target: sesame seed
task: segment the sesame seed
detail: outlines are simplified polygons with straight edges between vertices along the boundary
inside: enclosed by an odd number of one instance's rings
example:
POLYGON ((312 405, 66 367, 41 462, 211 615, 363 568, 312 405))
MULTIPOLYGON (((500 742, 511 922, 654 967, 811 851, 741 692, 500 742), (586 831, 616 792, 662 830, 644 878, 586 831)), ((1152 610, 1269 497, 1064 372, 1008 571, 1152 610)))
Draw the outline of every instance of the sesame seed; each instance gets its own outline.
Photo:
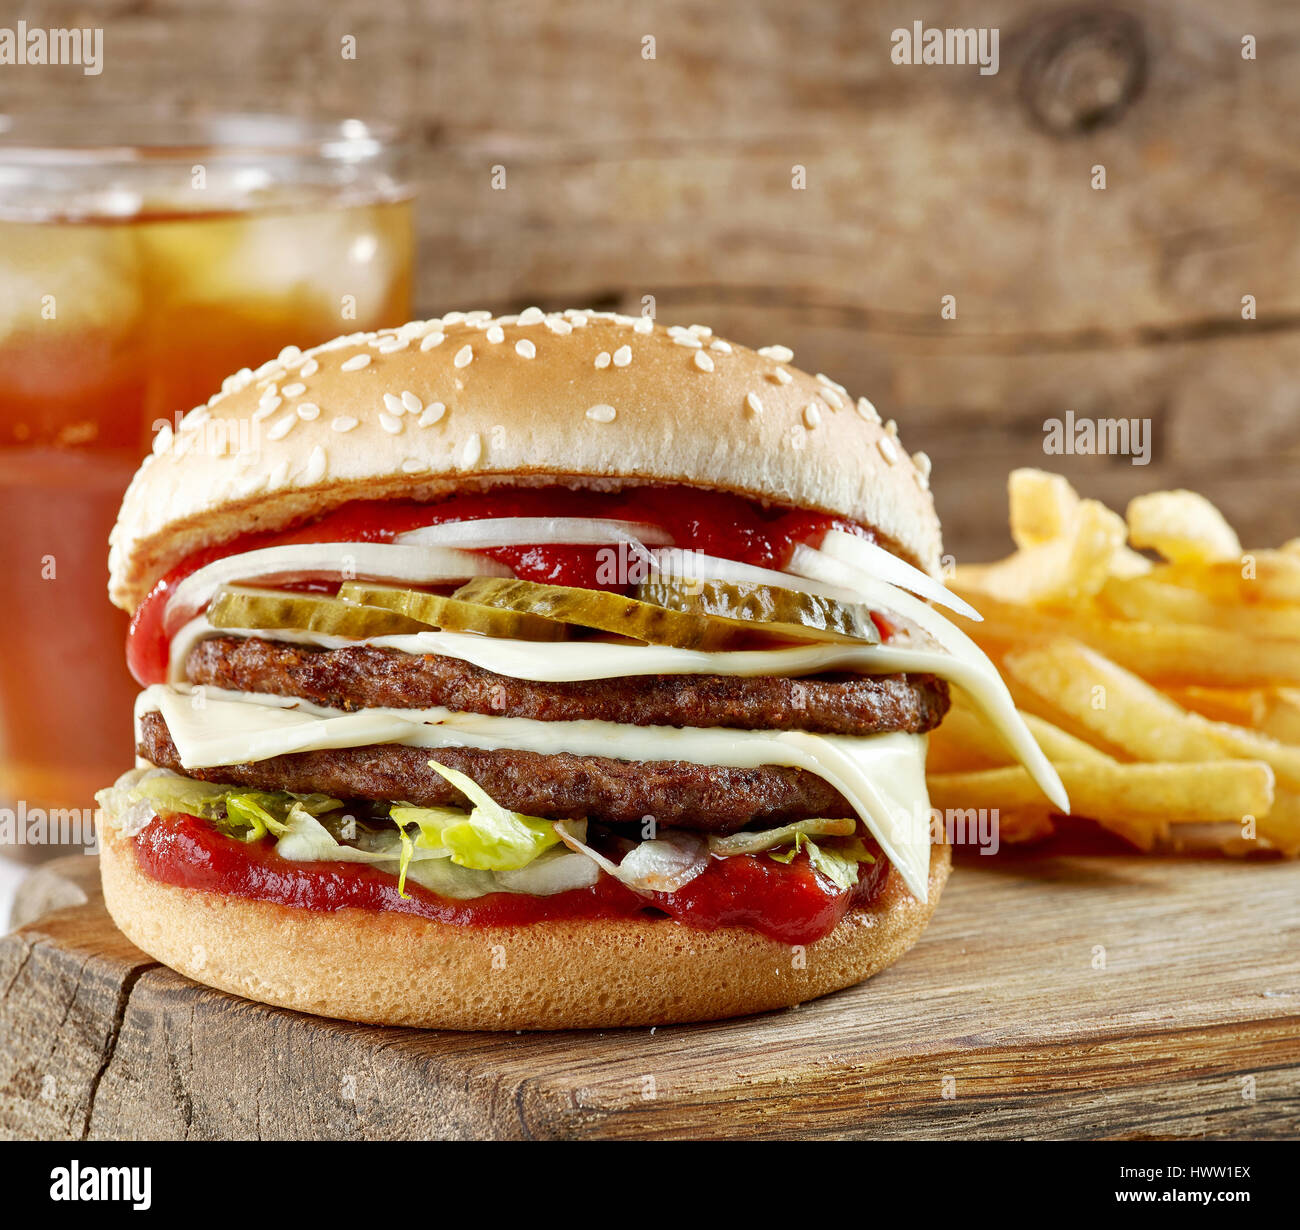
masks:
POLYGON ((594 361, 594 366, 598 369, 603 369, 609 366, 611 362, 611 356, 609 352, 602 351, 596 357, 594 361))
POLYGON ((865 397, 858 397, 856 405, 858 414, 866 421, 880 423, 880 417, 874 405, 865 397))
POLYGON ((760 356, 768 358, 784 363, 793 360, 794 355, 791 349, 782 345, 771 345, 760 348, 757 352, 760 356))
POLYGON ((534 343, 528 339, 519 339, 515 345, 515 351, 521 357, 528 359, 534 358, 536 354, 536 348, 534 343))
POLYGON ((896 463, 898 459, 898 450, 893 441, 889 436, 881 436, 877 442, 877 446, 882 455, 891 466, 896 463))
POLYGON ((462 452, 462 468, 472 468, 476 466, 482 455, 482 442, 480 434, 476 432, 467 439, 462 452))
POLYGON ((702 339, 708 339, 712 334, 712 328, 708 326, 696 324, 691 324, 688 331, 692 334, 702 339))
POLYGON ((640 316, 632 327, 635 332, 643 335, 653 333, 654 321, 652 317, 646 316, 640 316))
POLYGON ((427 334, 421 341, 420 346, 420 351, 427 351, 441 344, 445 339, 445 333, 438 331, 427 334))
POLYGON ((341 364, 341 370, 349 372, 360 370, 366 367, 371 362, 371 355, 364 353, 360 353, 348 359, 341 364))
POLYGON ((390 414, 400 417, 405 411, 405 407, 399 397, 391 393, 383 393, 383 399, 384 405, 390 414))
POLYGON ((289 468, 289 461, 287 458, 280 461, 272 470, 268 477, 267 484, 269 488, 278 488, 287 480, 289 468))
POLYGON ((278 408, 281 403, 281 399, 277 397, 271 402, 260 404, 253 412, 251 416, 252 421, 257 422, 269 417, 278 408))
POLYGON ((305 421, 311 421, 316 419, 320 414, 320 408, 316 403, 304 402, 297 405, 297 413, 299 418, 305 421))
POLYGON ((469 365, 473 358, 473 351, 471 345, 466 344, 457 352, 453 360, 453 366, 459 369, 469 365))
POLYGON ((932 463, 930 457, 925 452, 919 451, 912 455, 911 459, 917 471, 919 477, 928 480, 932 469, 932 463))
POLYGON ((447 407, 441 402, 434 402, 429 405, 419 417, 418 424, 421 428, 426 428, 438 422, 444 415, 447 407))
POLYGON ((315 374, 319 369, 319 362, 313 357, 303 362, 299 370, 299 374, 304 377, 309 377, 315 374))
POLYGON ((399 434, 402 429, 402 419, 386 413, 382 412, 378 416, 381 427, 390 434, 399 434))
POLYGON ((532 325, 543 322, 544 314, 540 308, 535 306, 530 306, 523 311, 519 316, 518 321, 519 325, 532 325))
POLYGON ((722 339, 715 339, 710 342, 710 349, 719 353, 728 354, 732 353, 733 348, 729 343, 722 339))
POLYGON ((401 468, 404 473, 411 474, 419 473, 427 468, 426 463, 418 458, 407 458, 402 463, 401 468))
POLYGON ((632 352, 629 346, 625 345, 618 348, 613 354, 613 363, 615 367, 626 367, 632 362, 632 352))
POLYGON ((617 412, 613 406, 604 403, 591 406, 586 412, 586 417, 593 421, 607 423, 614 420, 617 412))
POLYGON ((714 361, 703 349, 693 352, 693 362, 696 367, 706 372, 710 372, 714 371, 714 361))
POLYGON ((831 387, 825 387, 819 390, 820 396, 835 410, 840 410, 843 406, 843 400, 838 391, 831 387))
POLYGON ((406 389, 401 395, 401 402, 405 410, 413 414, 417 414, 423 409, 423 403, 415 394, 406 389))
POLYGON ((776 368, 770 374, 770 378, 780 385, 787 385, 792 382, 792 378, 789 372, 783 368, 776 368))
POLYGON ((281 418, 266 431, 267 438, 271 440, 280 440, 286 436, 297 420, 294 415, 290 414, 281 418))
POLYGON ((807 427, 811 429, 816 427, 820 423, 821 417, 820 412, 814 404, 810 403, 804 407, 803 416, 804 421, 807 427))
POLYGON ((327 462, 326 453, 322 446, 316 445, 313 449, 302 475, 301 481, 308 484, 317 482, 324 476, 327 462))
POLYGON ((298 382, 283 387, 282 392, 283 396, 291 398, 301 396, 306 390, 305 384, 298 382))
POLYGON ((299 357, 302 353, 299 347, 292 345, 286 345, 279 353, 276 360, 281 363, 287 363, 299 357))
POLYGON ((573 332, 573 326, 566 320, 559 316, 548 316, 545 320, 546 327, 558 335, 567 335, 573 332))
POLYGON ((355 428, 358 424, 358 420, 350 416, 340 416, 332 419, 331 426, 334 431, 341 433, 345 433, 355 428))
POLYGON ((698 349, 702 347, 702 343, 699 338, 687 332, 683 332, 672 336, 673 343, 693 349, 698 349))
POLYGON ((494 344, 498 344, 504 341, 505 336, 503 328, 499 325, 493 325, 487 329, 485 336, 488 342, 494 344))
POLYGON ((746 393, 745 404, 751 413, 757 415, 763 413, 763 404, 757 395, 753 391, 746 393))
POLYGON ((895 420, 891 419, 884 424, 885 432, 896 440, 898 436, 898 427, 895 420))

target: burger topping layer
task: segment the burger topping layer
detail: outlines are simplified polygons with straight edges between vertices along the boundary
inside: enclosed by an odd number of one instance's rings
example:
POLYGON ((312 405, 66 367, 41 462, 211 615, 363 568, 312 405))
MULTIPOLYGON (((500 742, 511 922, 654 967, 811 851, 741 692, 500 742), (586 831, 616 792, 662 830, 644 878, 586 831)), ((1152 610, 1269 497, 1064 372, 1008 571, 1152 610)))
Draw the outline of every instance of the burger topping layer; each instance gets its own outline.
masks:
POLYGON ((127 654, 145 689, 136 710, 141 767, 105 795, 106 808, 134 835, 142 868, 157 878, 321 909, 365 906, 482 921, 658 910, 695 926, 745 925, 800 943, 830 931, 846 909, 881 892, 891 863, 917 898, 927 895, 930 829, 924 778, 925 734, 947 709, 946 679, 968 690, 1059 806, 1065 797, 988 660, 923 598, 956 605, 937 582, 883 550, 862 527, 706 492, 656 488, 617 493, 531 490, 456 497, 435 505, 390 501, 350 505, 309 524, 204 551, 167 574, 136 613, 127 654))

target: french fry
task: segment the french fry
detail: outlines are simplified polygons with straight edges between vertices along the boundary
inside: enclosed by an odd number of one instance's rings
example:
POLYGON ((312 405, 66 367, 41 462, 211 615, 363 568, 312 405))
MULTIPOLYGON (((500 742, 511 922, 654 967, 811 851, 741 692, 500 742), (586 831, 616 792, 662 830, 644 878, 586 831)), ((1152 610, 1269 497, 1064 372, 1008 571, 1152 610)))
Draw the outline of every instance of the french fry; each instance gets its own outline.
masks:
POLYGON ((1124 520, 1096 500, 1080 501, 1063 536, 1024 548, 1000 562, 988 565, 957 567, 952 578, 957 585, 975 585, 1013 601, 1030 604, 1079 601, 1099 592, 1110 574, 1112 559, 1124 546, 1124 520))
POLYGON ((1251 687, 1285 684, 1300 685, 1300 641, 1275 638, 1257 638, 1225 630, 1197 626, 1142 623, 1108 619, 1084 608, 1075 614, 1014 604, 980 591, 953 585, 954 590, 973 604, 985 618, 983 624, 953 617, 970 634, 981 642, 1019 645, 1066 637, 1080 640, 1150 681, 1175 684, 1199 683, 1218 686, 1251 687))
POLYGON ((1008 479, 1011 535, 1018 548, 1026 549, 1045 544, 1067 536, 1081 499, 1064 476, 1032 468, 1020 468, 1011 472, 1008 479))
POLYGON ((1215 600, 1196 589, 1159 580, 1151 575, 1127 578, 1110 577, 1100 591, 1100 600, 1110 613, 1126 619, 1144 622, 1169 622, 1210 626, 1253 636, 1300 639, 1300 605, 1269 606, 1258 604, 1247 606, 1215 600))
POLYGON ((1041 647, 1009 652, 1003 657, 1004 669, 1024 687, 1091 731, 1098 739, 1140 760, 1194 762, 1234 757, 1265 762, 1273 768, 1281 785, 1300 790, 1300 748, 1286 746, 1248 729, 1212 721, 1184 709, 1133 674, 1076 642, 1060 641, 1041 647))
POLYGON ((1300 745, 1300 689, 1276 688, 1267 693, 1265 712, 1258 722, 1257 727, 1261 732, 1281 742, 1300 745))
POLYGON ((1275 792, 1274 805, 1265 814, 1256 816, 1256 829, 1260 837, 1289 858, 1300 854, 1300 793, 1289 790, 1280 790, 1275 792))
POLYGON ((1129 503, 1126 513, 1129 540, 1135 548, 1155 550, 1170 562, 1198 564, 1239 558, 1242 552, 1237 535, 1217 508, 1197 492, 1174 490, 1153 493, 1137 497, 1129 503))
POLYGON ((998 818, 998 841, 1004 844, 1024 844, 1045 839, 1054 835, 1057 827, 1048 807, 1029 807, 1000 811, 998 818))
POLYGON ((1300 603, 1300 554, 1286 551, 1259 550, 1243 553, 1239 560, 1198 565, 1174 564, 1157 565, 1150 574, 1153 578, 1192 588, 1217 601, 1248 606, 1258 603, 1282 605, 1300 603))
MULTIPOLYGON (((1274 802, 1274 774, 1264 762, 1224 760, 1205 763, 1065 764, 1056 766, 1071 798, 1072 815, 1131 823, 1178 823, 1202 821, 1241 821, 1243 817, 1265 815, 1274 802)), ((1010 767, 962 773, 933 774, 929 778, 931 805, 943 810, 980 808, 1016 811, 1041 804, 1041 793, 1024 768, 1010 767)))
MULTIPOLYGON (((951 772, 1004 766, 1016 763, 1016 756, 1002 742, 994 729, 965 699, 960 692, 954 692, 952 706, 940 727, 930 733, 927 766, 929 772, 951 772)), ((1110 762, 1112 757, 1037 715, 1022 712, 1021 716, 1047 757, 1054 762, 1110 762)))
POLYGON ((1288 688, 1256 688, 1250 689, 1216 688, 1189 685, 1184 687, 1163 689, 1175 702, 1212 720, 1251 728, 1281 743, 1300 745, 1300 690, 1288 688))
POLYGON ((1181 687, 1167 686, 1161 690, 1177 704, 1212 720, 1261 729, 1269 711, 1271 690, 1263 688, 1233 688, 1186 685, 1181 687))

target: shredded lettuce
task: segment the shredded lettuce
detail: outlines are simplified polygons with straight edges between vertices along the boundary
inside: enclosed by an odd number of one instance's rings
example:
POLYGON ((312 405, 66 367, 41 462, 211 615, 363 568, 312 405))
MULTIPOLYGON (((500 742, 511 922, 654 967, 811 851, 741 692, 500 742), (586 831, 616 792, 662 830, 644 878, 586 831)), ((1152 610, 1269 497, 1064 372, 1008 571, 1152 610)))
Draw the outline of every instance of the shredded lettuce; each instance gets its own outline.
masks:
POLYGON ((449 851, 452 863, 475 870, 508 871, 523 868, 560 840, 551 821, 511 811, 498 804, 468 776, 431 760, 431 767, 470 799, 474 808, 467 814, 459 809, 394 807, 389 815, 404 833, 406 824, 415 823, 421 831, 417 843, 434 844, 449 851))
POLYGON ((258 841, 269 833, 278 837, 285 833, 290 814, 296 807, 314 817, 342 807, 341 801, 322 794, 300 794, 284 791, 258 791, 236 786, 198 781, 166 771, 153 771, 137 775, 133 780, 122 779, 101 801, 118 814, 133 815, 146 810, 152 814, 179 812, 207 819, 224 834, 242 842, 258 841))
POLYGON ((801 851, 806 853, 813 868, 843 892, 857 885, 860 863, 875 863, 875 858, 860 840, 856 839, 834 845, 820 845, 811 840, 803 830, 794 833, 792 842, 784 849, 768 849, 768 858, 788 865, 801 851))
MULTIPOLYGON (((857 821, 853 819, 804 819, 778 828, 765 830, 746 830, 723 837, 709 836, 710 853, 720 857, 759 852, 794 843, 797 852, 798 840, 813 836, 850 836, 856 831, 857 821)), ((787 861, 794 856, 792 852, 789 857, 777 861, 787 861)))

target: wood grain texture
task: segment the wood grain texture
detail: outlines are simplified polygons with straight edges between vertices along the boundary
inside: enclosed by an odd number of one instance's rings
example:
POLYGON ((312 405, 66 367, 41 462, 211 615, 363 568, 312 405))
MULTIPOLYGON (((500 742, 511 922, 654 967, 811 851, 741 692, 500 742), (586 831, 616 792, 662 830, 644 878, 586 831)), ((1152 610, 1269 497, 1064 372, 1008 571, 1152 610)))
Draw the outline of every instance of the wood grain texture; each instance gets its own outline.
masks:
POLYGON ((341 1139, 447 1138, 858 1138, 1295 1137, 1300 1134, 1300 867, 1077 856, 1042 860, 967 859, 955 872, 936 920, 909 957, 862 987, 787 1011, 739 1022, 648 1030, 496 1035, 378 1029, 320 1020, 253 1004, 202 988, 145 958, 120 937, 97 902, 55 913, 0 941, 0 1130, 6 1137, 341 1139))
POLYGON ((1152 485, 1191 484, 1219 500, 1251 546, 1300 534, 1294 498, 1300 449, 1300 247, 1294 226, 1300 195, 1300 9, 1286 0, 1078 3, 1061 0, 935 0, 923 14, 928 26, 998 26, 1000 72, 891 64, 890 33, 918 17, 914 3, 730 3, 498 0, 489 6, 410 0, 379 6, 208 0, 49 1, 42 22, 105 25, 106 70, 96 78, 72 70, 17 70, 0 75, 0 108, 145 106, 163 113, 233 108, 366 114, 401 121, 414 136, 423 308, 628 305, 652 294, 665 321, 705 321, 746 343, 787 342, 801 367, 829 372, 902 423, 905 444, 933 455, 937 498, 953 552, 970 560, 1005 550, 1003 475, 1016 464, 1049 464, 1117 503, 1152 485), (1127 458, 1049 458, 1042 453, 1043 421, 1070 409, 1081 415, 1151 418, 1155 462, 1133 467, 1127 458), (957 296, 957 320, 939 318, 943 294, 957 296), (1241 320, 1241 297, 1256 296, 1258 320, 1241 320), (1241 58, 1242 34, 1257 38, 1258 59, 1241 58), (340 39, 355 36, 357 59, 343 60, 340 39), (1106 190, 1091 188, 1093 166, 1107 168, 1106 190), (807 168, 807 188, 791 188, 794 166, 807 168), (656 59, 642 59, 644 36, 656 38, 656 59), (491 187, 496 165, 507 169, 505 190, 491 187))

